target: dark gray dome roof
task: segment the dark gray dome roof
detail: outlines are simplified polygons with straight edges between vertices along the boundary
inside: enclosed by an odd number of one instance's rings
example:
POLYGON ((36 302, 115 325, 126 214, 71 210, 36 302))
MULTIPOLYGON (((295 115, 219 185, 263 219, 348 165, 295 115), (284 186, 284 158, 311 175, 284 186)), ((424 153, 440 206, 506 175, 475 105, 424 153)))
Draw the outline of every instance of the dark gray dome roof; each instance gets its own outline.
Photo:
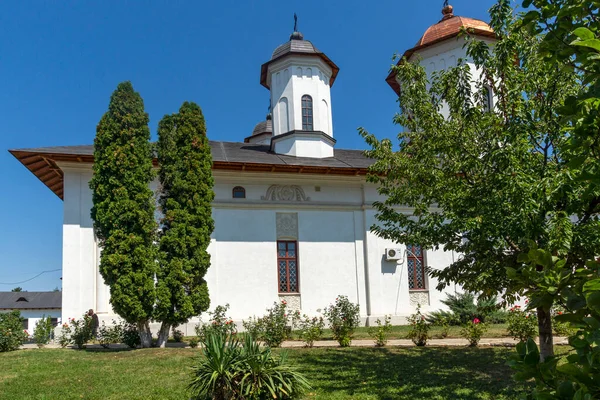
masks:
POLYGON ((273 131, 272 122, 271 118, 268 118, 267 120, 259 122, 255 127, 252 132, 252 136, 255 136, 264 133, 272 133, 273 131))
POLYGON ((299 32, 293 32, 289 41, 277 47, 273 53, 271 59, 261 67, 261 84, 269 89, 267 82, 267 73, 269 64, 279 59, 288 55, 317 56, 321 58, 325 63, 329 65, 332 70, 332 74, 330 78, 330 86, 333 85, 339 71, 339 67, 322 52, 315 47, 310 41, 304 40, 303 35, 299 32))

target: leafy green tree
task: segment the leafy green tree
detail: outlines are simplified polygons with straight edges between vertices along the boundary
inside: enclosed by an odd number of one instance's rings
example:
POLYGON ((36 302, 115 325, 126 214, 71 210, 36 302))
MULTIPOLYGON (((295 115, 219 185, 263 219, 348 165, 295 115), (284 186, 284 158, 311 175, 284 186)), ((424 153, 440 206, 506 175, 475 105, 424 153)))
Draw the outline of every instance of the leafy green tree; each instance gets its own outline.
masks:
POLYGON ((204 277, 210 265, 210 257, 207 250, 214 227, 211 211, 211 203, 214 198, 211 149, 206 134, 205 121, 200 107, 193 103, 185 102, 177 114, 167 115, 160 121, 158 129, 158 142, 159 176, 161 188, 159 203, 162 213, 160 241, 160 267, 157 273, 157 297, 155 318, 162 323, 159 335, 159 345, 163 348, 168 337, 170 328, 186 322, 191 317, 207 310, 209 306, 209 297, 207 284, 204 277))
POLYGON ((157 225, 154 219, 155 203, 149 184, 154 176, 148 123, 149 119, 145 112, 142 98, 133 88, 130 82, 119 83, 111 97, 108 109, 99 122, 94 143, 94 156, 93 177, 89 184, 93 194, 93 206, 91 214, 102 251, 100 263, 100 272, 105 282, 110 288, 110 301, 115 312, 128 322, 137 324, 143 348, 152 345, 149 324, 153 314, 156 297, 154 279, 157 269, 156 233, 157 225))
MULTIPOLYGON (((582 84, 583 89, 566 100, 561 112, 563 129, 568 137, 562 161, 571 168, 571 180, 567 180, 559 190, 568 191, 573 184, 585 184, 585 190, 579 193, 584 209, 573 210, 569 215, 576 217, 568 220, 557 238, 563 243, 561 251, 537 247, 537 243, 531 243, 529 252, 520 258, 529 270, 558 270, 564 274, 566 283, 558 286, 555 299, 565 306, 566 313, 556 316, 557 322, 568 322, 578 331, 569 338, 572 353, 562 361, 556 357, 549 357, 540 363, 538 346, 531 340, 520 344, 510 364, 517 370, 516 378, 523 380, 536 379, 535 389, 526 397, 530 399, 600 399, 600 263, 598 258, 597 239, 600 229, 599 213, 600 209, 600 90, 600 2, 589 0, 526 0, 523 7, 533 7, 522 19, 522 26, 529 31, 543 36, 539 51, 545 62, 556 63, 576 72, 582 84), (589 241, 571 240, 577 234, 582 236, 589 241), (582 232, 577 229, 582 221, 587 229, 582 232)), ((545 295, 534 289, 533 296, 545 295)))
POLYGON ((11 292, 21 292, 24 290, 20 287, 16 287, 12 289, 11 292))
POLYGON ((446 269, 430 269, 429 273, 439 280, 438 290, 457 281, 464 289, 490 297, 500 292, 511 303, 519 295, 533 295, 531 305, 537 312, 542 357, 553 355, 552 331, 550 309, 560 287, 566 284, 569 265, 557 269, 538 265, 533 269, 523 264, 518 255, 528 251, 530 240, 554 252, 563 252, 567 243, 578 250, 575 264, 600 251, 600 237, 589 229, 591 220, 584 215, 590 204, 583 195, 587 189, 585 184, 571 179, 577 168, 564 162, 564 153, 568 152, 569 134, 564 130, 559 110, 568 98, 582 90, 575 72, 556 62, 546 62, 538 51, 542 40, 541 35, 521 29, 508 0, 501 0, 490 10, 491 25, 499 38, 492 47, 472 36, 468 42, 467 53, 477 68, 472 69, 465 63, 428 77, 423 67, 404 61, 394 68, 402 88, 399 100, 401 111, 394 120, 405 128, 398 136, 399 150, 394 150, 391 139, 381 140, 361 129, 361 133, 372 148, 366 153, 377 160, 368 179, 377 184, 385 200, 375 203, 379 223, 372 228, 380 236, 403 243, 418 243, 428 248, 441 248, 459 253, 460 257, 446 269), (494 95, 493 110, 487 110, 486 101, 489 91, 494 95), (399 204, 414 209, 410 215, 399 210, 399 204), (570 222, 571 215, 581 216, 579 220, 570 222))

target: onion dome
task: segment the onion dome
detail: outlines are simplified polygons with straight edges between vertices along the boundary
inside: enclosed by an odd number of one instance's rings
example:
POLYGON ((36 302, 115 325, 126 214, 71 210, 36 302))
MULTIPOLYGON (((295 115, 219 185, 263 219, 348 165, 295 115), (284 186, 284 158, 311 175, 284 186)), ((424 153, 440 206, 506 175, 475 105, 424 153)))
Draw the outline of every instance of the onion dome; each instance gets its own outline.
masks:
POLYGON ((261 66, 261 73, 260 84, 270 90, 267 80, 269 65, 276 61, 281 59, 289 55, 302 56, 316 56, 321 58, 332 70, 329 84, 332 86, 339 71, 339 67, 322 52, 317 49, 310 41, 304 40, 304 36, 301 32, 295 31, 290 35, 290 40, 275 49, 270 60, 261 66))
MULTIPOLYGON (((458 36, 463 28, 466 28, 469 33, 476 36, 481 36, 491 38, 496 38, 495 34, 492 28, 485 22, 480 20, 454 15, 453 7, 446 3, 442 11, 443 17, 439 22, 429 27, 413 48, 409 49, 404 53, 402 58, 409 59, 414 53, 444 41, 458 36)), ((388 83, 398 95, 400 88, 393 71, 385 78, 388 83)))
POLYGON ((266 115, 266 120, 259 122, 254 128, 251 135, 243 140, 246 143, 251 143, 259 140, 263 140, 266 137, 271 137, 273 133, 272 118, 271 114, 266 115))

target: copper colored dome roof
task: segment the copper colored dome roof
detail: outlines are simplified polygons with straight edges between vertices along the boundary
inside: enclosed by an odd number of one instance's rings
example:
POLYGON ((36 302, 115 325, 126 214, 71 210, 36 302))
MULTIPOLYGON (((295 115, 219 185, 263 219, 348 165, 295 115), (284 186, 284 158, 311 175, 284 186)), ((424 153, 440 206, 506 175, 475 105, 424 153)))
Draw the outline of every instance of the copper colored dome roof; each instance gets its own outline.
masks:
MULTIPOLYGON (((473 35, 494 38, 496 37, 494 31, 486 22, 471 18, 454 15, 452 6, 446 5, 442 11, 443 17, 439 22, 429 27, 413 48, 406 51, 399 63, 405 58, 408 60, 414 53, 423 49, 454 37, 458 36, 463 27, 467 29, 469 33, 473 35)), ((388 83, 398 95, 400 89, 393 70, 386 79, 388 83)))

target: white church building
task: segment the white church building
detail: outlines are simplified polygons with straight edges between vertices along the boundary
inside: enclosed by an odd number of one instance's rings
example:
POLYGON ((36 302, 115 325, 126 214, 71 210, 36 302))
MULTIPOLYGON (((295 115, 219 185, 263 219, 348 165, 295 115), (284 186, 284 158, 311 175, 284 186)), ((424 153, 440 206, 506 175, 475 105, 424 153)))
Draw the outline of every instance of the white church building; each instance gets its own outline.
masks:
MULTIPOLYGON (((334 101, 329 92, 339 72, 338 66, 299 32, 293 32, 289 40, 275 49, 270 59, 261 66, 260 82, 270 93, 272 114, 256 126, 249 136, 240 131, 240 142, 211 142, 215 183, 213 209, 215 228, 209 248, 212 263, 207 276, 212 306, 230 304, 230 314, 237 322, 254 315, 259 316, 276 301, 285 299, 291 307, 309 315, 315 315, 342 294, 359 305, 363 321, 371 321, 384 315, 391 315, 394 323, 401 323, 420 304, 425 312, 444 308, 445 293, 435 290, 437 282, 426 274, 424 266, 443 270, 458 257, 456 253, 409 247, 382 239, 369 230, 377 222, 373 202, 381 199, 375 186, 366 181, 367 169, 373 162, 359 150, 336 149, 332 113, 334 101)), ((109 302, 109 290, 98 271, 100 251, 95 237, 91 218, 92 196, 89 184, 92 175, 93 145, 11 149, 12 154, 62 200, 64 205, 62 318, 79 317, 91 307, 103 319, 115 318, 109 302)), ((443 19, 429 28, 416 45, 405 53, 409 61, 422 63, 429 73, 455 65, 459 58, 466 58, 465 39, 458 34, 463 26, 484 40, 494 41, 493 30, 484 22, 454 15, 450 5, 443 10, 443 19)), ((401 88, 391 73, 386 80, 396 92, 401 88)), ((412 213, 411 209, 400 208, 403 212, 412 213)))

